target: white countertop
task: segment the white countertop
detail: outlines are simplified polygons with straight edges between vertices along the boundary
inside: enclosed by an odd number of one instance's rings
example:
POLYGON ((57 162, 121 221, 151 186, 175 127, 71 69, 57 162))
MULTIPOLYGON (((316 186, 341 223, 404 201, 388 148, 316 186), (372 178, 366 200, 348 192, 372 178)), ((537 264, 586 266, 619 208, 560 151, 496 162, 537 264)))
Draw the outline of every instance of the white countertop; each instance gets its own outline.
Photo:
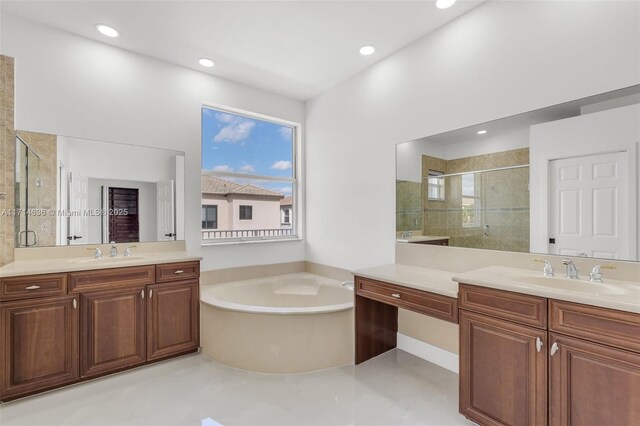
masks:
POLYGON ((452 280, 453 272, 414 266, 399 264, 389 264, 376 267, 356 270, 351 272, 353 275, 400 285, 451 297, 457 298, 458 292, 458 284, 452 280))
POLYGON ((203 260, 202 257, 183 251, 167 251, 165 252, 154 252, 134 253, 129 257, 123 257, 111 258, 106 256, 101 259, 95 259, 90 255, 84 257, 66 258, 43 259, 23 260, 15 261, 0 268, 0 278, 38 274, 72 272, 77 271, 103 269, 157 264, 203 260))
POLYGON ((611 280, 604 278, 602 283, 593 283, 588 281, 588 277, 583 276, 578 279, 568 279, 559 274, 555 277, 544 277, 541 271, 537 271, 499 266, 491 266, 463 273, 455 274, 453 280, 463 283, 504 290, 560 300, 614 309, 629 312, 640 313, 640 282, 635 282, 611 280))
POLYGON ((636 313, 640 313, 640 282, 621 281, 604 278, 603 283, 590 283, 587 276, 579 279, 567 279, 560 275, 553 277, 544 277, 541 271, 499 266, 491 266, 463 273, 456 273, 442 270, 399 264, 389 264, 376 267, 352 271, 353 275, 404 286, 456 298, 458 297, 458 282, 503 290, 543 297, 636 313))

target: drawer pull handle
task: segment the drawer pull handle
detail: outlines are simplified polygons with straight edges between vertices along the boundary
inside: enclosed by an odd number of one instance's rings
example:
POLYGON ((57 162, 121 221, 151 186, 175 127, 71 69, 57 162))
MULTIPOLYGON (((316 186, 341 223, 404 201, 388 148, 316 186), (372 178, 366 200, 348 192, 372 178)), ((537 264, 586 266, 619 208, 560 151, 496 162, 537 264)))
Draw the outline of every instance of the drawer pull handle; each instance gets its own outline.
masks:
POLYGON ((391 296, 395 298, 399 298, 401 297, 399 293, 392 293, 391 296))
POLYGON ((149 292, 149 297, 152 298, 153 296, 153 291, 151 288, 149 292))
POLYGON ((140 294, 141 294, 142 299, 144 299, 145 295, 144 297, 144 290, 141 290, 140 294))
POLYGON ((77 301, 74 297, 73 301, 73 305, 74 309, 77 309, 77 301))
POLYGON ((536 348, 537 352, 540 352, 543 345, 543 344, 542 340, 538 337, 536 339, 536 348))
POLYGON ((173 272, 176 274, 181 274, 185 272, 182 270, 177 270, 173 272))
POLYGON ((550 352, 550 356, 552 356, 559 350, 559 346, 558 345, 555 341, 551 347, 550 352))
POLYGON ((26 287, 26 290, 35 290, 41 288, 39 285, 33 285, 26 287))

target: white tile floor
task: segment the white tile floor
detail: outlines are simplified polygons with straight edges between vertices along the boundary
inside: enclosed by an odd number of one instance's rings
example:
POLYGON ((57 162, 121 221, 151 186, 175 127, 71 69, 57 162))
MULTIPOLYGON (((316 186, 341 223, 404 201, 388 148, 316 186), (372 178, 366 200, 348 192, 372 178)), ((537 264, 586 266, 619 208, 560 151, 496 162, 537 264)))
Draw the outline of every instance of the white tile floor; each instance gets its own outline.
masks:
POLYGON ((155 425, 190 426, 245 425, 471 425, 457 412, 458 392, 457 375, 402 351, 394 350, 359 366, 349 366, 307 374, 289 375, 265 375, 232 369, 198 354, 180 358, 2 405, 0 409, 0 426, 29 425, 155 425))

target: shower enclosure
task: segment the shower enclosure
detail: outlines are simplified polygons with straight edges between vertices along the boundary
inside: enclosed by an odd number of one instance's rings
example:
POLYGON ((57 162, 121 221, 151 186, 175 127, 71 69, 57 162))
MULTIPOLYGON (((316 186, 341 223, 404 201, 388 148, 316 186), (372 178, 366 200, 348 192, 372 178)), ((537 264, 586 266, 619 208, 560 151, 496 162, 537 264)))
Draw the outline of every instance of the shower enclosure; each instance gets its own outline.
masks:
POLYGON ((15 218, 16 238, 16 247, 25 247, 36 246, 38 243, 38 226, 44 223, 41 219, 43 212, 41 208, 41 195, 42 180, 40 176, 40 157, 33 149, 18 136, 16 136, 15 192, 15 200, 16 214, 15 218))

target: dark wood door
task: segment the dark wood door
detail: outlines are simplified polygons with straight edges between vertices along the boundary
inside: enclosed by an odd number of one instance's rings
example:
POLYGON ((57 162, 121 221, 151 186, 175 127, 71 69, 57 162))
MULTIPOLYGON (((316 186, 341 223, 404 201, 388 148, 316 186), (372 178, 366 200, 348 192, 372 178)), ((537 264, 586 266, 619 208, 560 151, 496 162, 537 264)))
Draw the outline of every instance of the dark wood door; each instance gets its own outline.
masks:
POLYGON ((109 188, 109 241, 115 241, 116 243, 133 242, 139 242, 139 190, 130 188, 109 188))
POLYGON ((599 426, 617 426, 640 425, 640 354, 612 348, 551 333, 550 344, 557 346, 551 352, 549 365, 550 395, 550 425, 599 426))
POLYGON ((152 360, 199 348, 199 280, 190 280, 170 283, 148 285, 147 326, 147 359, 152 360))
POLYGON ((145 286, 132 286, 118 289, 81 293, 81 330, 80 345, 81 373, 83 377, 98 375, 142 363, 146 360, 145 345, 145 286))
POLYGON ((546 331, 460 310, 460 412, 473 421, 483 425, 546 425, 547 419, 547 340, 546 331))
POLYGON ((60 296, 0 303, 1 337, 2 354, 0 361, 0 399, 5 400, 73 382, 79 377, 78 360, 78 330, 79 318, 77 296, 60 296))

